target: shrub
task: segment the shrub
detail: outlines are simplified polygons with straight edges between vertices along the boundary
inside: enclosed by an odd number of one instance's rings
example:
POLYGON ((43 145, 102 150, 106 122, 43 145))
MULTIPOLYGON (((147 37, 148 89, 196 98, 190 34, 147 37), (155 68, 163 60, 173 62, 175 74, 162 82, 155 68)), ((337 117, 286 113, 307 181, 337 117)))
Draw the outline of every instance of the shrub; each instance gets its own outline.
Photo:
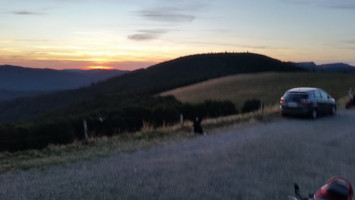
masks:
POLYGON ((261 107, 261 100, 255 99, 250 99, 252 100, 247 100, 244 104, 243 108, 242 109, 242 113, 245 113, 255 111, 260 109, 261 107))
POLYGON ((232 102, 228 101, 215 101, 207 100, 200 104, 191 105, 193 104, 186 104, 182 105, 181 111, 184 115, 186 119, 193 120, 197 117, 203 118, 210 117, 214 117, 225 116, 234 114, 238 114, 238 110, 237 110, 232 102))

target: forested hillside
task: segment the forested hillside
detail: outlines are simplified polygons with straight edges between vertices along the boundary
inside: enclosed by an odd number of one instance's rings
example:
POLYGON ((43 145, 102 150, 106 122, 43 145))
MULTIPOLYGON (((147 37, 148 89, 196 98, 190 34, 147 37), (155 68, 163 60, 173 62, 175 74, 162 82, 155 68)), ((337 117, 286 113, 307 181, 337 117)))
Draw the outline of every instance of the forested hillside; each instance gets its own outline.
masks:
MULTIPOLYGON (((286 63, 261 55, 249 53, 216 53, 214 54, 206 54, 187 56, 155 65, 146 69, 142 69, 92 85, 84 88, 53 93, 30 98, 17 99, 16 101, 0 102, 0 121, 10 121, 26 119, 32 117, 41 113, 60 108, 66 105, 75 104, 80 106, 82 101, 88 101, 99 106, 105 106, 99 103, 94 103, 99 99, 104 99, 108 102, 111 97, 116 95, 125 96, 125 94, 133 95, 151 95, 172 89, 210 79, 227 75, 243 73, 252 73, 270 71, 301 71, 292 64, 286 63)), ((90 107, 94 110, 98 107, 90 107)))

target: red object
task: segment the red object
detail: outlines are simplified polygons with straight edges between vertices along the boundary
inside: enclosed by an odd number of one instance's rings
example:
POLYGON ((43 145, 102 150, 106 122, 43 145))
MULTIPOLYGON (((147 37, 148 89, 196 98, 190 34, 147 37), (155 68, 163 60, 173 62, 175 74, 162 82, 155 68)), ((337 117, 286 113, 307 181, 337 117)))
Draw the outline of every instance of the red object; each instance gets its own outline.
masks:
POLYGON ((352 200, 353 193, 353 189, 351 184, 347 179, 340 177, 333 177, 327 181, 325 185, 320 188, 317 192, 314 197, 315 200, 352 200))
POLYGON ((282 104, 286 102, 284 98, 282 97, 281 96, 280 103, 281 104, 282 104))

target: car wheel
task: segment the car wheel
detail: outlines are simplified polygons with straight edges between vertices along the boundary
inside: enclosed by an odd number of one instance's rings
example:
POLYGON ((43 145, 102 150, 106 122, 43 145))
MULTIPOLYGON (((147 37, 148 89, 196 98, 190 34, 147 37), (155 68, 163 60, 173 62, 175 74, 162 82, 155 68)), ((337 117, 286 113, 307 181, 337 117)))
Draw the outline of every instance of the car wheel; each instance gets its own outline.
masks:
POLYGON ((313 120, 316 120, 318 116, 318 112, 317 109, 314 108, 312 111, 311 116, 313 120))
POLYGON ((336 113, 336 106, 332 106, 331 113, 331 115, 335 115, 336 113))
POLYGON ((349 109, 351 106, 351 104, 347 103, 345 106, 346 109, 349 109))

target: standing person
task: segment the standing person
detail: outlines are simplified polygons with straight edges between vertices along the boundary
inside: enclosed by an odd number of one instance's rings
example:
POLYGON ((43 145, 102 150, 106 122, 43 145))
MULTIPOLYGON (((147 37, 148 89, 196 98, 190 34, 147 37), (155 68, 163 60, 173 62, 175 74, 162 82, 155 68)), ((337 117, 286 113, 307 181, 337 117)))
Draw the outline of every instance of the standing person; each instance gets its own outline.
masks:
POLYGON ((201 127, 201 122, 202 120, 198 117, 197 116, 193 123, 194 133, 196 133, 203 134, 202 125, 201 127))
POLYGON ((349 90, 349 97, 351 101, 352 102, 353 102, 354 96, 352 89, 351 87, 349 90))

